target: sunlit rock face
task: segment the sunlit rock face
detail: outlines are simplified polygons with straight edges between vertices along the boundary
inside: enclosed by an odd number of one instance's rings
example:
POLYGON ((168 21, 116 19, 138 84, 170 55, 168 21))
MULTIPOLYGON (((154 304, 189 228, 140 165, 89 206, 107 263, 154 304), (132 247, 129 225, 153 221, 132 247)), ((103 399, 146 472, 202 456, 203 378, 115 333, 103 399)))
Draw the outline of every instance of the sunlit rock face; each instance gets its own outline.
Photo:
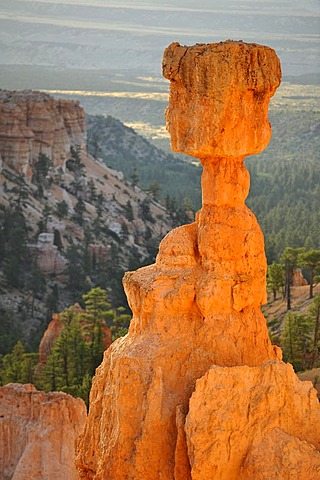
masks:
POLYGON ((5 480, 52 480, 57 479, 74 480, 78 479, 75 464, 75 446, 77 437, 83 428, 86 416, 86 407, 84 401, 61 392, 46 393, 37 391, 33 385, 10 384, 0 388, 0 479, 5 480))
POLYGON ((191 478, 195 480, 204 480, 212 478, 216 480, 257 480, 278 479, 285 480, 320 479, 320 438, 319 429, 320 413, 319 402, 315 390, 310 382, 300 382, 291 365, 282 363, 267 362, 260 366, 252 367, 244 366, 227 368, 214 366, 197 382, 196 388, 191 398, 185 426, 191 470, 191 478))
POLYGON ((30 180, 32 176, 32 167, 38 159, 40 153, 47 155, 55 167, 64 167, 65 162, 70 156, 70 146, 86 149, 86 131, 84 110, 79 106, 79 102, 68 100, 56 100, 43 92, 23 91, 10 91, 0 90, 0 154, 2 158, 3 168, 7 165, 30 180))
MULTIPOLYGON (((245 155, 263 150, 270 139, 270 127, 267 117, 268 102, 280 82, 281 73, 278 59, 274 51, 267 47, 227 41, 218 44, 183 47, 176 43, 169 46, 164 53, 163 66, 164 75, 170 80, 170 99, 166 117, 174 150, 197 156, 203 165, 202 187, 203 205, 194 223, 174 229, 162 241, 155 264, 124 275, 124 286, 133 315, 128 335, 118 340, 108 349, 94 379, 90 399, 90 411, 84 432, 80 440, 77 462, 81 479, 146 480, 181 480, 217 478, 206 470, 199 472, 199 452, 207 452, 206 461, 214 471, 223 471, 227 455, 209 456, 218 440, 219 428, 225 429, 221 443, 236 434, 237 423, 221 417, 221 426, 211 430, 212 417, 218 416, 217 401, 210 402, 213 395, 232 410, 233 398, 245 385, 248 374, 271 364, 275 369, 283 367, 280 350, 270 344, 265 320, 259 308, 266 300, 266 265, 263 236, 254 216, 244 203, 249 190, 249 175, 243 163, 245 155), (214 378, 208 392, 203 388, 197 397, 202 382, 211 372, 213 367, 225 371, 225 389, 214 378), (197 405, 202 403, 202 395, 208 415, 197 414, 197 405), (203 437, 194 435, 198 431, 204 431, 203 437)), ((220 478, 233 480, 241 473, 245 479, 246 467, 251 473, 259 464, 259 441, 253 444, 251 435, 237 454, 231 474, 220 478), (252 461, 243 466, 248 451, 252 451, 252 461)), ((261 402, 255 413, 255 422, 264 422, 264 407, 268 407, 268 398, 263 402, 267 387, 261 390, 261 402)), ((298 430, 283 429, 284 422, 273 422, 275 437, 280 430, 281 443, 289 440, 282 435, 295 435, 298 430)), ((312 442, 307 454, 314 451, 318 436, 308 439, 310 429, 306 428, 297 441, 306 440, 312 442)), ((295 389, 289 381, 288 392, 295 396, 295 389)), ((252 386, 260 375, 251 373, 252 386)), ((308 409, 308 404, 301 412, 300 421, 308 409)), ((317 418, 314 401, 310 407, 317 418)), ((281 393, 273 399, 275 406, 281 393)), ((301 383, 303 390, 312 388, 301 383)), ((262 427, 253 431, 265 433, 262 427)), ((251 398, 248 394, 247 403, 251 406, 251 398)), ((268 374, 264 379, 268 386, 268 374)))
POLYGON ((170 100, 166 113, 167 127, 170 133, 172 150, 181 151, 197 158, 216 157, 234 157, 258 153, 268 145, 271 137, 271 129, 268 120, 268 106, 271 97, 280 83, 281 72, 279 59, 271 48, 255 44, 248 44, 241 42, 228 41, 214 44, 198 44, 191 47, 181 46, 177 43, 173 43, 166 49, 163 60, 163 75, 170 80, 170 100))

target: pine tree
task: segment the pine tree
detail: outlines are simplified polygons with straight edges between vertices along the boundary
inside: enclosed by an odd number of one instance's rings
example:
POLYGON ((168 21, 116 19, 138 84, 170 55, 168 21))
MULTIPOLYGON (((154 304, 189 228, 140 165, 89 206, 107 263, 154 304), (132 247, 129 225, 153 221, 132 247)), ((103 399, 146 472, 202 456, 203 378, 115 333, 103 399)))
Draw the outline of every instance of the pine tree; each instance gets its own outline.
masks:
POLYGON ((314 278, 316 273, 320 271, 320 250, 311 249, 313 250, 306 251, 299 254, 298 259, 298 264, 302 267, 308 268, 310 275, 310 281, 309 298, 311 299, 313 298, 314 278))
POLYGON ((272 290, 273 294, 273 300, 275 301, 277 297, 277 293, 281 287, 282 288, 283 288, 285 283, 284 266, 280 264, 273 262, 272 264, 268 266, 267 280, 267 284, 270 289, 272 290))
POLYGON ((19 340, 13 348, 12 352, 4 356, 2 360, 1 376, 1 380, 2 384, 13 383, 33 383, 34 379, 34 368, 37 361, 37 354, 29 354, 25 352, 23 345, 20 340, 19 340))
POLYGON ((299 313, 288 312, 285 318, 281 339, 281 348, 282 346, 285 361, 291 362, 297 372, 305 369, 307 364, 306 355, 311 346, 311 328, 310 321, 307 315, 297 314, 299 313))
POLYGON ((285 265, 285 293, 287 300, 287 310, 291 310, 291 286, 292 280, 293 270, 298 264, 298 258, 300 254, 304 252, 304 248, 298 248, 286 247, 283 252, 281 256, 281 260, 285 265))
POLYGON ((84 300, 86 308, 85 317, 88 323, 87 330, 87 334, 90 339, 90 345, 91 373, 94 374, 95 368, 99 365, 104 348, 103 344, 102 327, 105 324, 110 325, 113 317, 113 313, 109 302, 107 302, 107 298, 106 291, 99 287, 97 287, 92 289, 86 294, 82 296, 84 300))
POLYGON ((55 212, 55 214, 58 216, 59 220, 66 219, 68 215, 68 207, 67 203, 63 200, 62 201, 58 203, 55 212))
POLYGON ((319 358, 320 336, 320 293, 314 298, 313 302, 308 311, 308 315, 310 322, 313 327, 312 336, 312 358, 310 368, 313 368, 317 366, 319 358))

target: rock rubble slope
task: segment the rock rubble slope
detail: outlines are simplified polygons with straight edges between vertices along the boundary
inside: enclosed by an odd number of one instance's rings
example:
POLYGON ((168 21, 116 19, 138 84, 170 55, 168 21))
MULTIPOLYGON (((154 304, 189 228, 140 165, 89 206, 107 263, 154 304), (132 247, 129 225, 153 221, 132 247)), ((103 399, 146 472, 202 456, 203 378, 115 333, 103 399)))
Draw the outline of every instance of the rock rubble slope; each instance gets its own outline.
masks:
POLYGON ((133 316, 128 335, 118 340, 108 349, 94 379, 90 400, 90 412, 80 443, 77 460, 81 479, 144 480, 186 480, 284 479, 319 478, 320 410, 311 384, 299 382, 291 368, 281 362, 281 351, 270 343, 265 320, 260 309, 266 298, 266 265, 263 236, 254 215, 245 205, 250 179, 243 162, 245 155, 261 152, 269 142, 271 131, 267 113, 269 100, 280 83, 281 73, 279 61, 273 49, 255 44, 228 41, 224 43, 186 47, 174 43, 165 50, 163 61, 164 76, 170 80, 170 98, 166 118, 173 149, 199 158, 203 166, 202 184, 203 204, 195 223, 172 230, 162 241, 155 264, 124 275, 124 285, 133 316), (283 450, 283 456, 277 456, 279 445, 283 450))

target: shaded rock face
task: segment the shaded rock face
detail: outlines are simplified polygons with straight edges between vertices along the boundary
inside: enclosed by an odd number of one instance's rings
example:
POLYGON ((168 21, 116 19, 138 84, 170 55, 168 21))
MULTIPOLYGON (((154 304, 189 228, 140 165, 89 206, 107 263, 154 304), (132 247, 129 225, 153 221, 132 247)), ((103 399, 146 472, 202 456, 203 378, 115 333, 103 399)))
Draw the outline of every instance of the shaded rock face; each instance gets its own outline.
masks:
POLYGON ((40 364, 46 364, 47 358, 51 352, 53 346, 55 341, 56 341, 60 334, 63 326, 58 314, 53 314, 52 319, 49 324, 42 337, 39 347, 39 360, 40 364))
POLYGON ((41 480, 45 479, 52 480, 56 479, 77 480, 77 474, 74 462, 75 443, 78 435, 83 428, 86 416, 86 407, 83 401, 61 392, 46 393, 37 391, 33 385, 10 384, 0 388, 0 479, 5 480, 41 480))
POLYGON ((293 271, 292 282, 294 287, 295 286, 301 286, 308 285, 308 282, 303 276, 301 268, 295 268, 293 271))
MULTIPOLYGON (((77 460, 81 479, 147 480, 166 479, 185 480, 214 478, 211 471, 224 471, 225 456, 210 457, 218 438, 219 429, 210 429, 211 417, 218 415, 215 401, 211 402, 213 394, 232 410, 232 399, 246 383, 247 371, 255 372, 269 364, 282 369, 281 351, 270 343, 265 320, 260 309, 266 298, 266 265, 263 236, 254 216, 244 203, 249 189, 249 175, 243 163, 244 155, 263 151, 270 137, 270 127, 267 117, 268 102, 279 84, 281 75, 279 62, 274 51, 266 47, 229 41, 218 44, 183 47, 176 43, 167 48, 163 61, 164 75, 171 80, 170 100, 166 115, 173 149, 197 156, 203 165, 202 185, 203 205, 193 224, 180 227, 169 233, 162 241, 155 264, 124 275, 124 285, 133 316, 128 335, 112 344, 94 378, 90 399, 90 411, 84 432, 80 440, 77 460), (208 415, 197 414, 197 408, 191 409, 201 381, 210 373, 212 365, 225 371, 227 388, 219 390, 219 383, 214 384, 209 394, 199 393, 199 402, 206 402, 208 415), (197 453, 208 452, 206 460, 211 470, 198 473, 197 453), (198 429, 209 433, 194 444, 193 435, 198 429), (238 385, 231 381, 237 367, 238 385)), ((237 479, 247 454, 255 446, 250 435, 240 450, 230 474, 220 478, 237 479)), ((274 436, 279 431, 284 445, 291 434, 296 436, 297 430, 283 429, 284 422, 273 422, 274 436)), ((222 442, 236 434, 234 424, 222 415, 221 420, 225 433, 222 442)), ((255 414, 256 421, 264 422, 264 398, 255 414)), ((306 428, 297 441, 308 440, 316 446, 317 436, 307 439, 310 429, 306 428)), ((259 461, 259 451, 252 452, 253 461, 246 467, 252 472, 259 461)), ((317 408, 314 402, 301 409, 301 422, 308 408, 317 408)), ((288 386, 288 396, 297 394, 292 382, 288 386)), ((260 375, 251 374, 253 385, 260 375)), ((310 445, 307 452, 315 452, 315 447, 310 445)), ((300 383, 302 391, 311 387, 300 383)), ((251 406, 249 394, 246 402, 251 406)))
POLYGON ((86 149, 86 132, 84 112, 78 102, 66 100, 55 100, 45 93, 28 91, 12 92, 1 90, 0 95, 0 154, 2 158, 3 168, 6 164, 18 173, 23 175, 30 180, 32 176, 32 167, 38 159, 39 153, 47 155, 55 167, 63 167, 70 154, 70 146, 77 146, 86 149))

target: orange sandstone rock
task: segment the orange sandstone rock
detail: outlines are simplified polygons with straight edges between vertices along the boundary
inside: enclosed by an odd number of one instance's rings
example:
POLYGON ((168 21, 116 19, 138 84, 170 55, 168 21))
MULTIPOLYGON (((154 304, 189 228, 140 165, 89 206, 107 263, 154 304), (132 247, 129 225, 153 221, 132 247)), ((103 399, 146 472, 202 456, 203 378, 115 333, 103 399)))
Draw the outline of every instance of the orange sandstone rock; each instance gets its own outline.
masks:
POLYGON ((39 360, 40 364, 46 364, 47 358, 51 351, 55 341, 59 336, 61 332, 63 326, 58 314, 53 314, 52 319, 44 333, 39 346, 39 360))
POLYGON ((207 480, 211 478, 215 480, 246 479, 286 479, 295 480, 320 478, 320 432, 318 427, 320 419, 320 410, 316 392, 311 383, 299 381, 291 366, 281 363, 268 362, 261 366, 253 367, 242 366, 227 368, 214 366, 197 382, 195 390, 191 397, 185 426, 189 457, 191 465, 191 477, 195 480, 207 480))
POLYGON ((261 152, 269 143, 271 136, 271 131, 267 116, 269 100, 280 83, 281 72, 279 59, 271 48, 255 44, 247 44, 241 41, 228 41, 214 44, 198 44, 191 47, 181 46, 177 43, 173 43, 166 49, 163 59, 163 75, 170 80, 170 99, 166 114, 167 126, 171 136, 171 143, 173 151, 181 151, 197 158, 216 157, 237 157, 261 152))
POLYGON ((61 392, 44 393, 36 390, 33 385, 10 384, 0 388, 0 479, 5 480, 52 480, 56 479, 77 480, 77 474, 75 466, 75 444, 78 436, 83 427, 86 416, 86 407, 84 401, 61 392))
POLYGON ((238 476, 239 480, 246 480, 250 479, 259 480, 268 480, 272 479, 289 480, 300 480, 304 479, 313 480, 318 480, 320 477, 320 452, 311 444, 305 441, 301 441, 298 436, 289 435, 278 429, 273 429, 264 434, 261 438, 261 442, 250 450, 240 469, 238 476))
MULTIPOLYGON (((268 336, 265 320, 259 308, 266 300, 266 266, 263 237, 254 215, 244 204, 249 188, 249 175, 243 163, 244 155, 261 151, 270 140, 270 127, 267 117, 268 102, 280 82, 281 73, 278 59, 271 48, 229 41, 218 44, 182 47, 175 42, 165 51, 163 63, 165 76, 171 80, 170 101, 166 116, 174 150, 182 151, 200 158, 204 169, 202 179, 203 205, 193 224, 180 227, 170 232, 162 242, 155 264, 126 274, 123 283, 133 315, 128 335, 114 342, 106 353, 94 379, 90 397, 90 411, 84 432, 80 440, 77 460, 80 479, 111 480, 189 480, 195 478, 197 459, 201 452, 214 450, 210 433, 210 418, 197 414, 196 409, 189 413, 189 400, 196 398, 200 377, 211 375, 211 365, 224 367, 227 388, 220 388, 224 397, 218 405, 233 401, 234 373, 242 368, 251 373, 252 383, 258 381, 256 399, 259 395, 259 373, 265 361, 280 362, 281 350, 272 346, 268 336), (199 438, 193 449, 191 424, 210 434, 199 438), (184 427, 186 416, 189 427, 184 427)), ((247 467, 253 471, 258 464, 259 453, 252 450, 253 460, 247 467)), ((307 406, 303 407, 310 417, 318 419, 313 401, 311 414, 307 406)), ((205 398, 212 416, 220 414, 211 406, 209 394, 205 398)), ((273 423, 286 434, 295 435, 296 431, 283 429, 283 423, 273 423)), ((255 418, 260 421, 259 415, 268 404, 262 401, 255 418)), ((248 439, 241 451, 248 451, 253 445, 248 439)), ((235 480, 239 472, 235 470, 227 479, 235 480)), ((231 424, 229 436, 238 435, 231 424)), ((206 479, 215 478, 208 469, 206 479)), ((268 394, 268 388, 263 388, 260 395, 268 394)), ((241 374, 239 384, 247 385, 241 374)), ((290 395, 292 380, 285 397, 290 395)), ((221 396, 218 389, 211 395, 221 396)), ((274 406, 281 394, 274 399, 274 406)), ((301 402, 308 397, 301 395, 301 402)), ((198 403, 202 402, 200 393, 198 403)))

